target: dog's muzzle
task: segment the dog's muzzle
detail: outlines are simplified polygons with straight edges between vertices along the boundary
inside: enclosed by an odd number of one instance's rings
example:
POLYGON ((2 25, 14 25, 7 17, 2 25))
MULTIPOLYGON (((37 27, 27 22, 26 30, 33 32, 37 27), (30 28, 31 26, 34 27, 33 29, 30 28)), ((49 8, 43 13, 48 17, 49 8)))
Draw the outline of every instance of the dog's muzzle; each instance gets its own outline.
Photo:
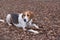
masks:
POLYGON ((26 19, 24 19, 24 22, 26 22, 26 19))

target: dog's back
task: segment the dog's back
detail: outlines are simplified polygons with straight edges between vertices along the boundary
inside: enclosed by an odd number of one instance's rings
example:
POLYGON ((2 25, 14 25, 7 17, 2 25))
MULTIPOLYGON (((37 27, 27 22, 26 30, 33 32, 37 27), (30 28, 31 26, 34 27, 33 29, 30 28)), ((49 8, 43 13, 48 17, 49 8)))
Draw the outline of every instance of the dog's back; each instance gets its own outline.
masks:
POLYGON ((11 14, 12 23, 16 23, 15 24, 19 23, 18 20, 19 14, 11 14))

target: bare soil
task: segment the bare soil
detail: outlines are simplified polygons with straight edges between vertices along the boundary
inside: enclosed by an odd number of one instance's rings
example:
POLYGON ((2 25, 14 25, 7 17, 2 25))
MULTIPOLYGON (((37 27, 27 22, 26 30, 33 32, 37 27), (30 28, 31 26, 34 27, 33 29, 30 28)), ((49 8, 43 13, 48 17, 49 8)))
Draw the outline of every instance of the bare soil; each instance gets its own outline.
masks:
POLYGON ((24 31, 20 28, 19 28, 12 26, 10 27, 5 23, 0 22, 0 40, 60 40, 60 0, 0 0, 0 18, 5 20, 7 14, 10 13, 15 12, 16 13, 20 13, 24 11, 29 10, 34 12, 35 16, 34 18, 36 23, 39 27, 39 30, 35 29, 35 30, 39 31, 39 34, 35 34, 30 32, 24 31))

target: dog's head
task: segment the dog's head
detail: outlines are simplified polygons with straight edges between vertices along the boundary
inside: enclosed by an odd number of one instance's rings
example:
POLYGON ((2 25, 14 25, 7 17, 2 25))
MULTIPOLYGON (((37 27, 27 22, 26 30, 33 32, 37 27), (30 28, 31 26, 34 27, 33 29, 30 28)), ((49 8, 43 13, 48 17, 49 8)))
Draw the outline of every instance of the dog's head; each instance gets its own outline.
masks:
POLYGON ((29 11, 25 11, 22 16, 22 17, 25 22, 29 22, 34 16, 33 12, 29 11))

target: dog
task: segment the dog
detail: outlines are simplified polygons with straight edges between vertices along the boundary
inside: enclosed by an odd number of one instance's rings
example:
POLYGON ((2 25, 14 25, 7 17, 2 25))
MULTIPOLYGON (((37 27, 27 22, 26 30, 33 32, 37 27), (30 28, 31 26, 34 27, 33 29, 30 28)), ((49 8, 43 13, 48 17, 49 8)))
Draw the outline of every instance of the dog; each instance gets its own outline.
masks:
MULTIPOLYGON (((6 23, 10 26, 14 25, 14 26, 18 27, 22 27, 24 31, 25 30, 27 29, 25 27, 29 26, 27 25, 35 27, 38 29, 40 28, 35 24, 33 23, 33 19, 34 15, 33 12, 29 11, 26 11, 22 13, 16 13, 8 14, 6 17, 6 23)), ((34 32, 39 33, 36 31, 32 30, 28 30, 28 31, 32 32, 36 33, 34 32)), ((0 21, 4 22, 5 21, 1 19, 0 21)))

